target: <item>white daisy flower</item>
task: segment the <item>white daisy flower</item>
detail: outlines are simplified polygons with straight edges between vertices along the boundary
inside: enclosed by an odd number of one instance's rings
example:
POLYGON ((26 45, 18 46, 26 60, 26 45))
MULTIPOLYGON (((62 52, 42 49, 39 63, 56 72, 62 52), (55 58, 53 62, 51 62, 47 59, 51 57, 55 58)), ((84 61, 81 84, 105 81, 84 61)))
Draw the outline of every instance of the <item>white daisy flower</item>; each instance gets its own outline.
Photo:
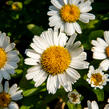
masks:
POLYGON ((19 109, 18 105, 13 101, 17 101, 23 98, 22 94, 21 96, 22 90, 19 90, 19 87, 17 87, 17 84, 12 85, 9 89, 9 83, 7 80, 4 85, 4 89, 1 83, 0 86, 0 109, 19 109))
POLYGON ((109 80, 108 78, 109 76, 108 74, 104 74, 104 71, 103 73, 101 68, 99 68, 95 70, 94 71, 94 67, 92 66, 90 66, 89 69, 89 73, 86 75, 88 76, 87 81, 90 82, 88 83, 92 85, 90 86, 96 88, 94 89, 98 88, 102 89, 104 85, 106 85, 109 80))
POLYGON ((81 43, 80 41, 74 42, 76 35, 75 35, 69 39, 68 43, 65 42, 68 40, 66 34, 60 32, 59 35, 57 31, 53 31, 52 29, 48 29, 48 31, 43 32, 40 37, 38 36, 34 36, 33 41, 30 46, 34 49, 27 49, 26 51, 26 55, 30 57, 26 59, 25 60, 25 64, 29 65, 33 65, 33 67, 29 69, 28 70, 26 76, 26 77, 28 80, 33 79, 34 82, 36 87, 40 86, 43 82, 47 79, 47 89, 49 93, 56 93, 56 90, 62 86, 63 86, 66 91, 71 91, 72 89, 72 84, 77 81, 80 77, 80 74, 74 69, 83 69, 88 68, 89 63, 83 60, 86 60, 86 54, 83 49, 83 47, 80 47, 81 43), (47 75, 48 76, 48 80, 47 77, 47 75))
POLYGON ((88 107, 86 108, 83 109, 99 109, 97 102, 95 101, 90 102, 88 99, 87 103, 88 107))
POLYGON ((49 9, 50 10, 47 14, 50 16, 49 21, 49 25, 50 27, 54 27, 56 30, 59 29, 60 29, 61 32, 65 32, 67 35, 71 35, 75 33, 76 32, 80 34, 82 33, 80 25, 77 22, 78 20, 82 22, 86 23, 90 22, 88 21, 91 20, 95 19, 95 15, 94 15, 90 13, 88 13, 91 9, 92 11, 91 3, 90 1, 86 1, 86 2, 79 0, 51 0, 51 2, 53 5, 54 6, 50 6, 49 9))
POLYGON ((109 31, 105 31, 104 34, 104 40, 100 38, 97 38, 97 40, 92 40, 92 44, 94 47, 92 49, 93 53, 93 57, 94 59, 103 60, 100 64, 100 67, 105 71, 107 71, 109 68, 109 31))
POLYGON ((80 99, 81 95, 76 91, 71 91, 73 92, 69 92, 68 95, 68 96, 70 103, 76 104, 80 104, 81 103, 80 99))
POLYGON ((17 63, 19 62, 18 51, 14 50, 13 50, 15 46, 15 43, 10 43, 10 38, 8 36, 7 37, 5 33, 0 33, 0 82, 1 82, 3 78, 9 80, 11 78, 10 75, 10 74, 14 74, 16 72, 13 70, 17 68, 17 63))

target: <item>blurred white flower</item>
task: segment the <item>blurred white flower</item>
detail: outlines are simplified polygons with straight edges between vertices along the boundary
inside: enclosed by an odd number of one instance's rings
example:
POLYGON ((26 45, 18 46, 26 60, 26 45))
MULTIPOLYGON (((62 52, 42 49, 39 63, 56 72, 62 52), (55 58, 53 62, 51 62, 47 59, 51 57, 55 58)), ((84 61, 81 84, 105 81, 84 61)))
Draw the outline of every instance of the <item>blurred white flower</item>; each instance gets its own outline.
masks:
POLYGON ((0 109, 19 109, 18 104, 17 106, 16 102, 13 101, 17 101, 23 98, 23 97, 21 93, 22 93, 22 90, 19 90, 19 87, 17 87, 17 84, 12 85, 9 89, 9 84, 7 80, 4 85, 4 87, 4 89, 2 84, 0 84, 0 109))
POLYGON ((68 96, 70 103, 76 104, 80 104, 81 103, 80 99, 81 95, 76 91, 71 91, 73 92, 69 92, 68 95, 68 96))
POLYGON ((106 85, 109 80, 108 78, 109 76, 108 74, 105 74, 103 73, 101 68, 99 68, 95 70, 94 71, 94 67, 92 66, 90 66, 89 69, 89 73, 87 75, 88 78, 87 79, 88 83, 92 85, 90 86, 96 88, 94 89, 98 88, 102 89, 104 85, 106 85))
POLYGON ((16 72, 13 70, 17 68, 17 63, 19 62, 18 51, 14 50, 13 50, 15 46, 15 43, 10 43, 10 38, 8 36, 7 37, 5 33, 0 33, 0 84, 3 78, 8 80, 11 79, 10 74, 14 74, 16 72))
POLYGON ((86 108, 83 109, 99 109, 97 102, 95 101, 90 102, 88 99, 87 103, 88 107, 86 108))
POLYGON ((76 32, 80 34, 82 33, 80 25, 76 22, 79 21, 80 21, 84 23, 88 23, 90 21, 88 20, 93 20, 95 19, 95 15, 94 15, 90 13, 87 13, 92 10, 91 3, 89 0, 85 2, 80 0, 51 0, 51 3, 54 5, 49 7, 50 12, 49 10, 47 14, 50 16, 49 21, 49 25, 50 27, 54 27, 56 30, 59 29, 60 29, 61 32, 65 32, 67 35, 71 35, 75 33, 76 32))
POLYGON ((94 59, 103 60, 100 64, 100 67, 105 71, 107 71, 109 68, 109 31, 105 31, 104 34, 104 40, 100 38, 97 38, 97 40, 92 40, 92 44, 94 47, 92 49, 93 53, 93 57, 94 59))
POLYGON ((106 104, 104 108, 105 109, 109 109, 109 104, 106 104))
POLYGON ((68 42, 67 41, 68 39, 65 33, 59 33, 56 31, 51 30, 53 29, 48 29, 48 31, 43 32, 40 37, 38 36, 34 36, 33 41, 30 46, 34 49, 27 49, 26 51, 26 55, 30 57, 26 59, 25 60, 25 64, 29 65, 33 65, 33 67, 29 69, 28 70, 26 76, 26 77, 28 80, 33 79, 33 80, 35 83, 35 87, 41 86, 40 85, 47 79, 47 88, 48 92, 53 94, 56 93, 57 89, 61 87, 59 86, 63 86, 66 91, 72 91, 72 84, 73 84, 80 78, 80 74, 74 69, 83 69, 88 68, 89 63, 83 60, 86 60, 86 54, 81 46, 80 47, 81 43, 82 42, 78 41, 74 43, 75 37, 76 39, 76 34, 75 34, 70 38, 68 42), (46 78, 48 77, 48 79, 46 78))

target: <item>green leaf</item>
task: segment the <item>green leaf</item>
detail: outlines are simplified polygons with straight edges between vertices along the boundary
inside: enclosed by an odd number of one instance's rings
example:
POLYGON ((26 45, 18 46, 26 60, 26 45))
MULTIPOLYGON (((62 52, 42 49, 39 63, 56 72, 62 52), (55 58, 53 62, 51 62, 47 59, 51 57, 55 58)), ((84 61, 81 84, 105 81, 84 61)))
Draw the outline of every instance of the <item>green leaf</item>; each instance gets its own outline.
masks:
POLYGON ((97 31, 92 31, 89 35, 89 42, 91 42, 91 40, 96 40, 97 37, 103 37, 103 32, 105 31, 101 30, 95 30, 97 31))
POLYGON ((67 102, 68 109, 82 109, 81 104, 72 104, 69 102, 67 102))
POLYGON ((37 26, 34 24, 28 24, 27 27, 30 31, 34 34, 40 35, 42 33, 43 29, 42 27, 38 26, 37 26))
POLYGON ((104 90, 98 89, 94 89, 93 91, 96 95, 98 101, 104 101, 104 90))
POLYGON ((19 108, 21 109, 30 109, 32 107, 30 106, 24 106, 24 105, 19 108))

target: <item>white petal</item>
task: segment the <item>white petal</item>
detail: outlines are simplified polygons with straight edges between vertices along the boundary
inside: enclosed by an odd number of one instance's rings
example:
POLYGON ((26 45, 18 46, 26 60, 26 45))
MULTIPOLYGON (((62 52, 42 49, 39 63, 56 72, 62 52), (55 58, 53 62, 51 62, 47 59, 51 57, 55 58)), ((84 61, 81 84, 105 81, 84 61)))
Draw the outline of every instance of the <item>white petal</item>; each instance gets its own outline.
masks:
POLYGON ((20 88, 16 86, 18 85, 17 84, 13 84, 10 88, 9 90, 9 94, 12 95, 16 93, 16 91, 20 88))
POLYGON ((0 93, 3 92, 3 86, 0 82, 0 93))
POLYGON ((62 25, 63 27, 63 22, 60 17, 58 12, 57 14, 50 17, 49 18, 49 23, 50 27, 51 27, 55 26, 54 30, 58 30, 59 27, 60 29, 62 25))
POLYGON ((85 13, 81 14, 82 17, 90 20, 94 20, 95 19, 95 15, 90 13, 85 13))
POLYGON ((75 29, 80 35, 82 33, 80 25, 76 22, 74 23, 73 24, 75 29))
POLYGON ((93 54, 93 58, 96 59, 100 59, 98 60, 105 59, 107 57, 106 54, 101 52, 102 53, 98 52, 94 52, 93 54))
POLYGON ((4 85, 4 90, 7 94, 9 90, 9 82, 7 80, 4 85))
MULTIPOLYGON (((39 66, 35 66, 30 68, 27 70, 27 72, 26 76, 27 80, 33 79, 33 78, 40 73, 41 67, 39 66)), ((38 77, 39 76, 37 76, 37 77, 38 77)))
POLYGON ((58 46, 59 42, 58 44, 59 40, 58 31, 55 30, 53 36, 53 41, 54 45, 58 46))
POLYGON ((59 14, 58 13, 58 11, 52 10, 53 11, 48 11, 47 15, 51 16, 59 14))
POLYGON ((0 74, 0 84, 2 82, 3 78, 1 71, 0 74))
POLYGON ((54 76, 50 75, 49 76, 47 80, 47 89, 49 93, 55 94, 57 90, 57 89, 59 86, 59 81, 57 75, 54 76))
POLYGON ((75 29, 74 28, 73 23, 67 23, 66 21, 65 26, 65 31, 67 35, 71 35, 75 33, 75 29))
MULTIPOLYGON (((74 47, 76 48, 71 47, 73 48, 69 49, 70 54, 72 58, 79 56, 84 50, 83 47, 78 47, 80 48, 74 47)), ((81 43, 76 43, 79 44, 75 46, 77 46, 81 43)))
POLYGON ((63 0, 64 4, 68 4, 68 0, 63 0))
POLYGON ((30 49, 26 49, 25 54, 26 52, 26 55, 34 59, 39 59, 41 56, 34 51, 35 50, 30 49))
POLYGON ((87 103, 88 107, 87 109, 92 109, 91 104, 91 103, 88 99, 87 103))
POLYGON ((23 90, 18 90, 17 92, 11 95, 12 100, 16 100, 15 101, 19 100, 23 98, 22 94, 23 90))
POLYGON ((18 63, 20 60, 20 58, 16 55, 7 54, 7 61, 14 62, 18 63))
POLYGON ((8 44, 6 40, 7 40, 6 35, 5 33, 0 33, 0 47, 3 47, 5 50, 5 48, 8 44))
POLYGON ((38 72, 36 76, 35 74, 35 77, 33 79, 35 82, 35 87, 37 87, 41 85, 46 79, 48 75, 45 71, 41 70, 40 70, 39 74, 38 72))
POLYGON ((58 38, 59 38, 59 45, 64 47, 68 38, 65 33, 61 33, 61 31, 58 38))
POLYGON ((96 52, 98 52, 98 54, 101 53, 105 53, 105 47, 101 46, 96 46, 98 47, 92 47, 91 51, 96 52))
POLYGON ((66 92, 72 91, 72 81, 66 73, 65 71, 63 74, 58 74, 58 76, 60 87, 62 85, 64 88, 66 92))
POLYGON ((109 109, 109 104, 106 104, 104 108, 105 109, 109 109))
MULTIPOLYGON (((48 44, 44 39, 40 37, 35 35, 33 39, 34 44, 35 42, 36 47, 41 49, 44 50, 47 48, 48 48, 49 45, 48 44)), ((51 35, 49 31, 48 36, 50 34, 51 35)), ((45 33, 46 33, 46 32, 45 31, 45 33)))
POLYGON ((58 74, 59 84, 66 88, 68 87, 67 82, 66 73, 61 73, 63 74, 58 74))
POLYGON ((18 105, 14 102, 11 102, 9 105, 9 109, 19 109, 18 105))
POLYGON ((5 49, 6 52, 8 52, 12 50, 14 47, 15 49, 15 43, 10 43, 5 49))
POLYGON ((68 47, 72 46, 76 38, 77 34, 75 32, 70 38, 67 43, 66 46, 67 47, 68 47))
POLYGON ((74 80, 72 81, 73 83, 80 78, 80 74, 75 70, 71 68, 68 68, 66 71, 69 76, 74 80))
POLYGON ((88 5, 84 6, 80 5, 79 9, 80 7, 80 12, 83 13, 84 13, 88 12, 92 10, 92 7, 90 6, 86 6, 88 5))
POLYGON ((51 2, 56 8, 61 9, 62 5, 56 0, 51 0, 51 2))
POLYGON ((79 0, 69 0, 69 4, 73 5, 72 4, 78 5, 77 4, 81 1, 79 0))
POLYGON ((98 43, 103 46, 106 47, 109 45, 102 39, 100 38, 97 38, 98 43))
POLYGON ((107 59, 104 60, 100 63, 100 67, 105 71, 107 71, 109 68, 109 60, 107 59))
POLYGON ((98 104, 97 105, 96 101, 92 101, 92 105, 91 103, 92 109, 99 109, 98 104))
POLYGON ((9 74, 6 70, 2 70, 4 71, 0 71, 0 73, 2 73, 3 78, 8 80, 12 79, 11 78, 9 74))
POLYGON ((37 53, 42 54, 42 53, 44 50, 40 48, 37 47, 35 43, 31 43, 30 45, 37 53))
POLYGON ((13 61, 8 61, 7 64, 8 64, 14 68, 15 70, 18 66, 17 63, 13 61))
POLYGON ((47 42, 48 45, 49 43, 49 46, 54 45, 53 40, 53 33, 54 33, 52 29, 48 29, 48 31, 46 31, 42 32, 41 37, 42 38, 47 42))
POLYGON ((53 6, 49 6, 49 10, 51 10, 58 11, 58 10, 55 6, 51 5, 53 6))
POLYGON ((105 31, 104 34, 105 41, 108 43, 109 46, 109 31, 105 31))
POLYGON ((30 65, 38 65, 37 61, 38 62, 39 61, 31 58, 26 58, 25 60, 25 64, 30 65))
POLYGON ((87 17, 82 14, 80 14, 80 16, 79 20, 84 23, 88 23, 89 21, 89 19, 85 18, 87 17))
POLYGON ((89 65, 89 63, 85 61, 77 60, 79 59, 75 60, 77 59, 72 59, 70 66, 71 67, 77 69, 87 69, 89 65))

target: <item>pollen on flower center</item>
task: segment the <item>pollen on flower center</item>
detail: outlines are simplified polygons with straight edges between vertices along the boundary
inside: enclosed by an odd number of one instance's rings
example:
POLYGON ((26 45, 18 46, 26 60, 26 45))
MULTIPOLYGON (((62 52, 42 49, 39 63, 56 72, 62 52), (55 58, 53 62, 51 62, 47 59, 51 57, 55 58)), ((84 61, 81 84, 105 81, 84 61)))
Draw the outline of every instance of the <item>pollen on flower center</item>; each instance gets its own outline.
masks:
POLYGON ((8 107, 9 103, 10 103, 11 99, 10 95, 4 92, 2 93, 0 93, 0 107, 8 107))
POLYGON ((107 57, 109 57, 109 46, 107 47, 105 48, 107 49, 105 49, 107 57))
POLYGON ((7 56, 6 53, 3 48, 0 48, 0 68, 2 68, 5 64, 7 60, 7 56))
POLYGON ((68 22, 74 22, 78 20, 80 16, 80 12, 79 8, 75 5, 71 5, 67 4, 69 5, 64 5, 60 10, 60 15, 63 21, 68 22))
POLYGON ((41 57, 41 63, 44 70, 50 74, 55 75, 61 73, 63 73, 68 67, 70 63, 71 59, 70 55, 67 49, 63 47, 59 46, 52 46, 48 48, 43 52, 43 53, 41 57))
POLYGON ((73 93, 69 96, 72 98, 72 102, 76 102, 76 101, 78 98, 76 94, 74 93, 73 93))
POLYGON ((95 85, 98 86, 96 85, 100 85, 100 84, 103 80, 102 79, 102 75, 99 73, 95 73, 97 74, 92 74, 91 78, 91 82, 95 85))

